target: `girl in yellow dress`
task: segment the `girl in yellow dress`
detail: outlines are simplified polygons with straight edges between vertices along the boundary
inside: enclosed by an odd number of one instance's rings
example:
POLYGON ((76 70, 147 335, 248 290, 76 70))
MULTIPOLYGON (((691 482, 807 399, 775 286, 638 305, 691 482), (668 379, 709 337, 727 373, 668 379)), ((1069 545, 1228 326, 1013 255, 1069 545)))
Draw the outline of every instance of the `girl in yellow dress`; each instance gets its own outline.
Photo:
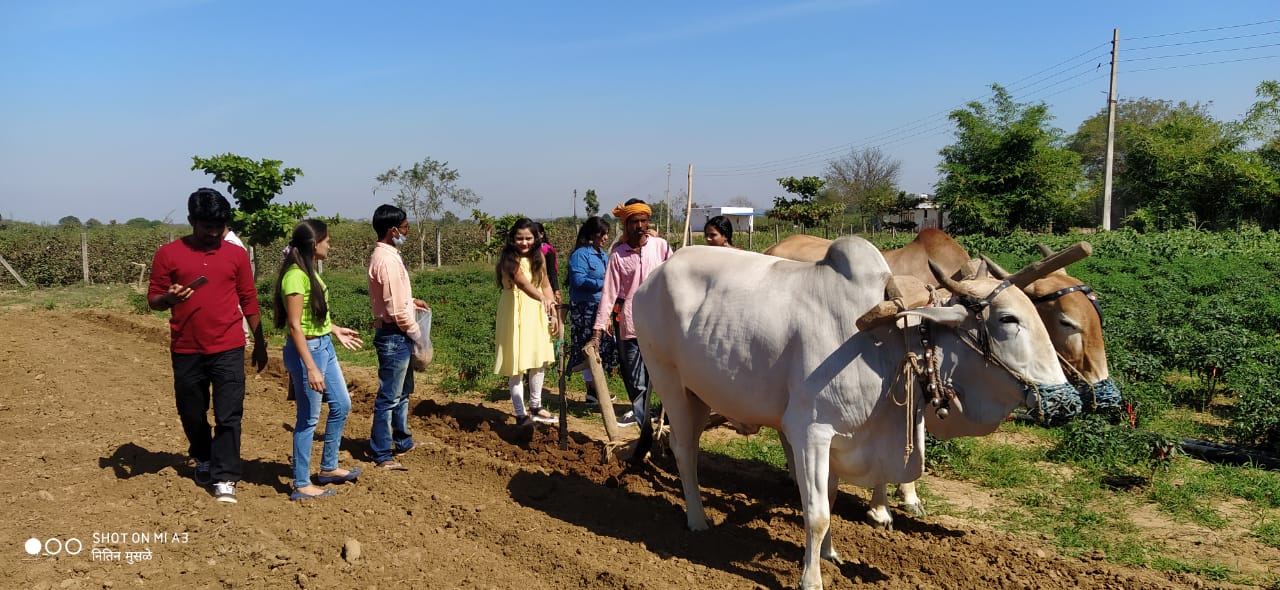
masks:
POLYGON ((555 418, 540 405, 546 365, 555 360, 551 337, 559 334, 561 330, 553 292, 545 270, 545 263, 533 231, 534 225, 530 219, 520 218, 511 226, 495 269, 497 285, 502 289, 496 320, 496 353, 495 374, 507 376, 517 424, 523 426, 536 422, 553 423, 555 418), (523 396, 523 375, 530 370, 530 408, 526 414, 523 396))

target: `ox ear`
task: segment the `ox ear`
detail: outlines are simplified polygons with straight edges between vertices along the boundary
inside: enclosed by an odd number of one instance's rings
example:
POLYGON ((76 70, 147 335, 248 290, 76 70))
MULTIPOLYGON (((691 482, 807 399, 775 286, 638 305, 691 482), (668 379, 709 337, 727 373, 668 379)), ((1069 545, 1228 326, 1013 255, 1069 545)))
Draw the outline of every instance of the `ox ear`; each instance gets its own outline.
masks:
POLYGON ((956 327, 962 324, 966 320, 969 315, 969 310, 962 305, 952 305, 943 307, 930 307, 907 310, 900 313, 895 317, 901 317, 909 315, 917 315, 927 320, 940 324, 952 327, 956 327))

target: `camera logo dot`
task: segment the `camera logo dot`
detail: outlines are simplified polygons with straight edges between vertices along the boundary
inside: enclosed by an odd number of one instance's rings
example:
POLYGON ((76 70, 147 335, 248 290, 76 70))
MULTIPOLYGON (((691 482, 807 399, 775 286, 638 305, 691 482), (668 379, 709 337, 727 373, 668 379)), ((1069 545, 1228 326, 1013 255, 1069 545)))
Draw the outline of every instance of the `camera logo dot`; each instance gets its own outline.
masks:
POLYGON ((77 538, 71 537, 64 540, 57 538, 51 538, 44 540, 33 538, 28 539, 24 545, 25 551, 30 555, 56 556, 60 555, 75 556, 80 554, 83 550, 83 543, 77 538))

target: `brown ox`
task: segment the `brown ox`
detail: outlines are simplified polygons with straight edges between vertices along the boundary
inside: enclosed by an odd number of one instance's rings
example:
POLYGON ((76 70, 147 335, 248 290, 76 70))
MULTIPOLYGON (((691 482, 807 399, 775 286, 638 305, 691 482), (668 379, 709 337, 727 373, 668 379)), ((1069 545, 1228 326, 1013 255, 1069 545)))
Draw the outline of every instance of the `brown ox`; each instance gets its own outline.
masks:
MULTIPOLYGON (((1109 376, 1100 309, 1096 305, 1096 297, 1087 285, 1061 269, 1026 284, 1018 284, 1033 301, 1069 376, 1081 391, 1084 409, 1092 411, 1113 409, 1120 407, 1120 393, 1109 376)), ((951 236, 935 228, 926 228, 911 242, 899 249, 881 251, 893 274, 913 276, 929 285, 939 285, 928 266, 931 260, 947 275, 955 275, 970 259, 967 252, 951 236)), ((800 261, 822 260, 832 241, 803 234, 789 236, 763 252, 769 255, 800 261)), ((886 486, 880 485, 875 488, 869 518, 883 526, 891 526, 892 520, 887 509, 886 486)), ((912 483, 900 485, 901 506, 914 514, 924 514, 912 483)), ((990 270, 1000 278, 1005 278, 1010 274, 988 260, 990 270)), ((1068 408, 1063 411, 1068 415, 1078 411, 1068 408)), ((1042 246, 1040 251, 1047 256, 1050 252, 1042 246)))

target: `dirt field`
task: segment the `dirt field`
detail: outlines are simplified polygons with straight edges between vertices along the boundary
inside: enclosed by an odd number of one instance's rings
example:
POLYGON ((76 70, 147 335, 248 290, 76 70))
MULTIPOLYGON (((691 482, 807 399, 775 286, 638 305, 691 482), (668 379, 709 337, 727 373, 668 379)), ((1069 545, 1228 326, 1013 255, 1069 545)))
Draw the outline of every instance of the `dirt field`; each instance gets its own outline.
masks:
MULTIPOLYGON (((637 473, 600 463, 600 427, 571 418, 569 450, 558 450, 556 428, 516 429, 508 404, 449 399, 421 382, 412 404, 411 430, 434 446, 405 456, 410 472, 374 472, 366 450, 376 378, 368 368, 347 368, 354 406, 343 444, 342 465, 364 465, 365 475, 334 498, 300 503, 287 501, 293 403, 287 401, 278 350, 272 350, 272 367, 248 384, 242 451, 247 467, 238 505, 221 505, 193 482, 173 402, 166 325, 158 318, 94 311, 11 311, 0 314, 0 441, 6 453, 1 536, 8 546, 0 563, 1 588, 276 588, 721 589, 782 588, 797 584, 804 543, 796 489, 774 470, 715 456, 702 456, 703 492, 714 527, 699 534, 686 531, 674 462, 662 457, 637 473), (23 546, 28 539, 66 543, 61 556, 28 555, 23 546), (123 551, 122 561, 93 560, 93 547, 123 551), (152 559, 127 563, 129 552, 150 550, 152 559), (359 543, 359 556, 343 552, 350 539, 359 543)), ((1217 585, 1192 577, 1059 556, 1043 542, 994 532, 950 518, 912 518, 896 512, 896 531, 879 531, 861 522, 866 494, 846 493, 837 502, 833 529, 845 565, 822 564, 827 587, 926 588, 1194 588, 1217 585)))

